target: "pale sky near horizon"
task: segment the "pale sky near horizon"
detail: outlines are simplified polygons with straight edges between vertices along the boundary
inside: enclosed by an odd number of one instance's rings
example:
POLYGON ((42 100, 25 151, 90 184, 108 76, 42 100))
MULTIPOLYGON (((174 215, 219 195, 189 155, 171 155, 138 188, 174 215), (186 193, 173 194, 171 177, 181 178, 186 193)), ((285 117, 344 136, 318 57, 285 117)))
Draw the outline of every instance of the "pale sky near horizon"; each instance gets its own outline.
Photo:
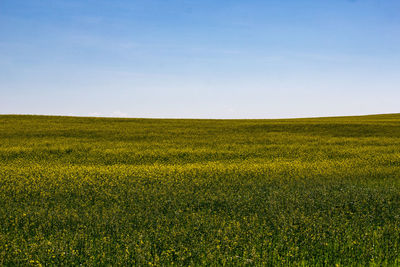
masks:
POLYGON ((400 0, 270 0, 112 0, 0 0, 0 114, 33 114, 169 118, 273 118, 394 113, 400 113, 400 0))

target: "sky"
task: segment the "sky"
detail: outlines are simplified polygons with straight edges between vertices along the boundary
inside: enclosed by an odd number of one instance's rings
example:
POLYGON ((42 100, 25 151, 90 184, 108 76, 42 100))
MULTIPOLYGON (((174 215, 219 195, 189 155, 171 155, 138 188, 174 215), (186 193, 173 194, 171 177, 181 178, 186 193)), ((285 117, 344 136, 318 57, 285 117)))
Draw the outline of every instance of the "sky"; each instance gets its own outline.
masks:
POLYGON ((32 114, 158 118, 281 118, 394 113, 400 113, 400 0, 159 0, 0 0, 0 114, 32 114))

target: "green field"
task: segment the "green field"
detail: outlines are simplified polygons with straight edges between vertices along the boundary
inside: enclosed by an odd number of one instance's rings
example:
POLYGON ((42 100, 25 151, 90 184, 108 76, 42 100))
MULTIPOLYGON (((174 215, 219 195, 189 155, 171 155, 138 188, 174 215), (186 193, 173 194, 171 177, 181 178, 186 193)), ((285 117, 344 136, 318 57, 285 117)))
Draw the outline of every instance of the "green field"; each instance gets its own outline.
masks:
POLYGON ((400 264, 400 114, 387 115, 283 120, 179 120, 92 118, 36 116, 0 116, 0 265, 160 265, 174 264, 183 265, 333 265, 400 264))

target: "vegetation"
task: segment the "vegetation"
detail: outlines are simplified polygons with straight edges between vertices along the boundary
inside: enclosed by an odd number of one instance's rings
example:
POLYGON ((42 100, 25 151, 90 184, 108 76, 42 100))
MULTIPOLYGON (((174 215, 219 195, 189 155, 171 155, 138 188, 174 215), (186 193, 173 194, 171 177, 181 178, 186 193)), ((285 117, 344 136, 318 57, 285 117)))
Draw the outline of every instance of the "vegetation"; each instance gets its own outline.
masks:
POLYGON ((31 116, 0 116, 0 265, 164 265, 168 264, 189 265, 223 264, 232 265, 354 265, 400 265, 400 114, 368 116, 282 120, 173 120, 94 118, 31 116))

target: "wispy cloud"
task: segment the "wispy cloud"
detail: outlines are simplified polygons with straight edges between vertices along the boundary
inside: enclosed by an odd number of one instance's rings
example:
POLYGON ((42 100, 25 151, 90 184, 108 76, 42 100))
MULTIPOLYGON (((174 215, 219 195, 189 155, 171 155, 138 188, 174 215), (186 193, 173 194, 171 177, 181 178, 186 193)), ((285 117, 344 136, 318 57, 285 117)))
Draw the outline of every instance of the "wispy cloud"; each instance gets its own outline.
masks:
POLYGON ((121 40, 109 39, 104 37, 84 34, 76 34, 74 35, 66 36, 66 39, 75 45, 80 46, 93 48, 105 50, 112 50, 116 49, 120 50, 122 49, 127 50, 136 48, 141 46, 139 44, 131 41, 121 40))

